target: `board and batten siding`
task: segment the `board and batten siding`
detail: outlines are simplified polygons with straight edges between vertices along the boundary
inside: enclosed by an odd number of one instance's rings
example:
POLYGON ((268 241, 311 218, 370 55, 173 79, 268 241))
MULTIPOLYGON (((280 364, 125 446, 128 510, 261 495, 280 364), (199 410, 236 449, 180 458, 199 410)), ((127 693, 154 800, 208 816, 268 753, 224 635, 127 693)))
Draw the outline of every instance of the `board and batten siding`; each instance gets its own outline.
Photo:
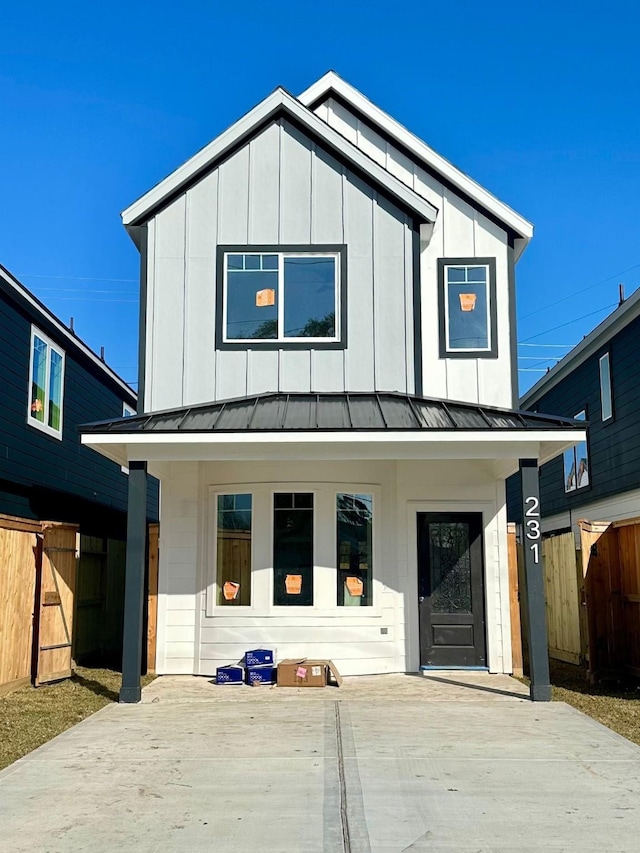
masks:
POLYGON ((518 385, 511 378, 517 367, 512 361, 511 338, 510 309, 511 293, 508 264, 508 237, 506 232, 480 211, 471 206, 411 158, 380 135, 339 101, 329 98, 315 108, 316 114, 380 165, 436 207, 439 211, 429 244, 421 248, 422 355, 423 391, 426 396, 508 407, 516 406, 513 394, 518 385), (439 354, 437 264, 438 258, 469 258, 474 257, 496 257, 496 280, 498 359, 440 359, 439 354))
POLYGON ((145 410, 149 411, 271 391, 415 391, 413 324, 413 220, 285 120, 273 123, 155 216, 148 224, 148 281, 145 410), (347 244, 347 306, 348 348, 336 350, 261 350, 259 346, 240 351, 215 351, 216 246, 223 245, 347 244))
POLYGON ((214 675, 217 666, 239 661, 247 649, 258 647, 275 648, 279 659, 298 656, 332 658, 345 675, 414 671, 419 668, 416 544, 415 515, 421 511, 477 511, 483 513, 486 569, 485 575, 488 665, 492 672, 511 671, 510 628, 504 482, 488 480, 482 463, 448 461, 421 462, 258 462, 174 463, 162 490, 158 617, 158 672, 162 674, 189 674, 214 675), (315 608, 271 608, 271 493, 275 491, 313 491, 315 495, 315 608), (253 492, 253 611, 215 607, 213 547, 215 493, 253 492), (335 492, 355 490, 374 494, 374 607, 335 607, 335 492))

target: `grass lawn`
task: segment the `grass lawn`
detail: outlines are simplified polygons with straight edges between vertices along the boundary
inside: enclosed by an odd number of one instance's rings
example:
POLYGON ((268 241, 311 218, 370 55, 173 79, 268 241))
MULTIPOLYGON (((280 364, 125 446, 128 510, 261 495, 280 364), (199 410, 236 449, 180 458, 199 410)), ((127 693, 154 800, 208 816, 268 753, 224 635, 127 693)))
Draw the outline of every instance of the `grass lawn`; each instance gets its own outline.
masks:
MULTIPOLYGON (((640 684, 637 680, 624 683, 614 683, 606 682, 592 686, 587 683, 584 668, 551 660, 550 665, 551 684, 553 688, 552 697, 554 701, 563 701, 584 713, 635 743, 640 745, 640 684)), ((529 679, 523 679, 527 684, 529 679)))
MULTIPOLYGON (((121 674, 112 670, 78 667, 75 674, 71 679, 38 688, 28 686, 0 698, 0 770, 16 760, 97 711, 111 702, 117 701, 121 680, 121 674)), ((144 676, 143 685, 148 684, 154 676, 144 676)))

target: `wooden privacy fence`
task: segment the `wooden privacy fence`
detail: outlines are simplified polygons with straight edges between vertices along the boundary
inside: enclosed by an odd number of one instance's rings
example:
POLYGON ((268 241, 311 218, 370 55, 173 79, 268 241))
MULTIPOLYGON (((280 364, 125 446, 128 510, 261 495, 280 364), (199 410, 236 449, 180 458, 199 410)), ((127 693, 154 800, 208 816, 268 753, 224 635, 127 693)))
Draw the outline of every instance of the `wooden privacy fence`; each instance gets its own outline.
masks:
POLYGON ((581 627, 582 575, 580 556, 573 532, 568 532, 543 538, 542 546, 549 653, 550 657, 578 665, 586 657, 586 638, 581 627))
POLYGON ((610 671, 623 670, 640 677, 640 518, 611 522, 579 521, 584 569, 590 678, 594 680, 610 671))
POLYGON ((0 695, 33 680, 36 685, 68 676, 72 665, 73 608, 76 574, 76 551, 77 525, 32 521, 0 515, 0 695))

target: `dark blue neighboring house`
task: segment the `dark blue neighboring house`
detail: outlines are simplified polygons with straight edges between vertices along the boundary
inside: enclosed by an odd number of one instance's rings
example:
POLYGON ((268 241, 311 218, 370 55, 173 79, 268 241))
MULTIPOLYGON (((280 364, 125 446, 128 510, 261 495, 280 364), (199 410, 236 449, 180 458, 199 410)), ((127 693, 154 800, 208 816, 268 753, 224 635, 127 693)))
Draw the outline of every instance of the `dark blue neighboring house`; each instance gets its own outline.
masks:
MULTIPOLYGON (((543 534, 547 534, 570 530, 577 532, 578 519, 613 522, 640 516, 640 359, 638 348, 640 337, 640 289, 627 299, 532 387, 520 400, 521 409, 546 412, 588 421, 587 440, 543 465, 540 470, 540 495, 543 534)), ((521 508, 519 504, 519 476, 515 475, 507 481, 508 516, 510 521, 521 522, 521 508)))
MULTIPOLYGON (((0 514, 34 520, 61 521, 79 525, 81 549, 75 613, 80 634, 76 657, 90 657, 104 652, 117 659, 121 635, 121 623, 121 601, 112 601, 123 596, 124 550, 128 488, 128 470, 82 446, 77 425, 99 419, 136 414, 137 395, 111 368, 29 292, 15 277, 0 265, 0 403, 0 514), (107 607, 105 599, 107 589, 111 599, 107 607)), ((149 522, 158 521, 158 482, 150 479, 148 491, 149 522)))

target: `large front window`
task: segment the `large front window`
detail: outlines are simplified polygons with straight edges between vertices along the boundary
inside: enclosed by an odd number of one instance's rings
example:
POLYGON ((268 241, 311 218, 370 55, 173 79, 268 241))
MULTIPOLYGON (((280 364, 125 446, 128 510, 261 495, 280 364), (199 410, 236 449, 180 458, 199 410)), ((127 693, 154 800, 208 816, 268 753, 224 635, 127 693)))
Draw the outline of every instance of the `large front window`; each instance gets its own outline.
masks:
POLYGON ((221 606, 247 606, 251 604, 252 540, 252 495, 247 493, 219 494, 217 500, 216 561, 216 605, 221 606))
POLYGON ((30 371, 30 387, 28 423, 58 438, 62 438, 62 416, 64 373, 64 353, 59 349, 44 335, 32 327, 30 371))
POLYGON ((341 287, 341 251, 265 251, 224 251, 223 259, 222 343, 241 343, 252 344, 305 342, 336 343, 340 341, 341 317, 340 293, 341 287))
POLYGON ((310 493, 276 493, 274 497, 273 556, 274 580, 274 605, 293 606, 297 605, 312 606, 314 601, 314 495, 310 493))

